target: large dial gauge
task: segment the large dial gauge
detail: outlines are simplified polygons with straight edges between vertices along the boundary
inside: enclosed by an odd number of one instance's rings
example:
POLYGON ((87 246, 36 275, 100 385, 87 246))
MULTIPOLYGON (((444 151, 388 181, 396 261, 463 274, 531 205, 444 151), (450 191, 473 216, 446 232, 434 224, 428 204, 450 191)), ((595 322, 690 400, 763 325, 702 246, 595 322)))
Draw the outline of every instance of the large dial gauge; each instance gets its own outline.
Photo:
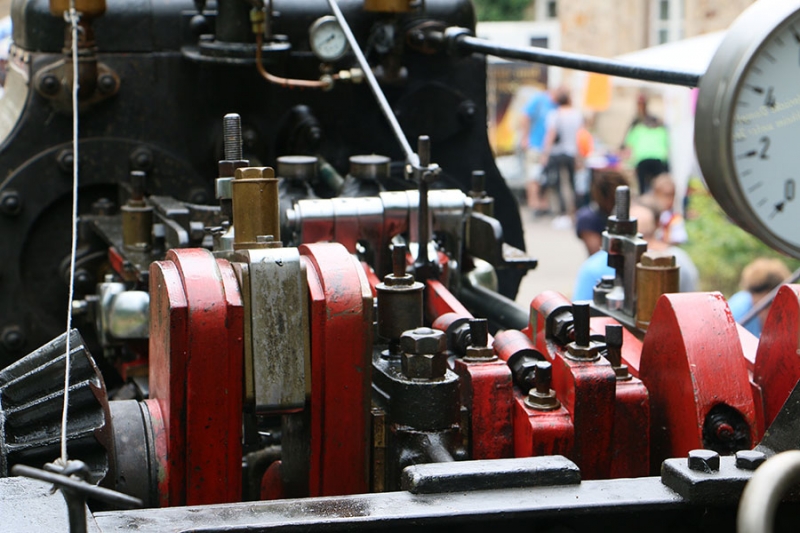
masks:
POLYGON ((325 16, 316 20, 311 26, 309 30, 309 38, 311 49, 320 60, 327 62, 332 62, 341 58, 348 51, 349 47, 346 37, 339 23, 334 16, 325 16))
POLYGON ((711 192, 728 215, 742 227, 774 248, 800 258, 800 0, 759 0, 744 12, 729 29, 700 82, 695 123, 695 144, 701 169, 711 192))

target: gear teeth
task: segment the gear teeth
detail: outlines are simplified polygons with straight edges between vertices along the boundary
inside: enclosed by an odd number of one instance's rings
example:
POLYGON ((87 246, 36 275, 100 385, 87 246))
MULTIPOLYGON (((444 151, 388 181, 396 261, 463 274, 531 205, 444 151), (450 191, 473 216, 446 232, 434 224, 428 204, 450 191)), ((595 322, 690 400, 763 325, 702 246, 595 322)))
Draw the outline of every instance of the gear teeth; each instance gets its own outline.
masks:
MULTIPOLYGON (((62 335, 0 371, 0 477, 6 477, 12 465, 21 464, 42 468, 44 463, 53 461, 60 456, 61 423, 64 377, 66 362, 65 346, 66 334, 62 335)), ((112 466, 108 457, 113 457, 112 435, 107 394, 101 374, 77 330, 70 331, 71 368, 70 373, 67 447, 69 458, 83 460, 90 469, 89 482, 97 484, 106 477, 112 466)))

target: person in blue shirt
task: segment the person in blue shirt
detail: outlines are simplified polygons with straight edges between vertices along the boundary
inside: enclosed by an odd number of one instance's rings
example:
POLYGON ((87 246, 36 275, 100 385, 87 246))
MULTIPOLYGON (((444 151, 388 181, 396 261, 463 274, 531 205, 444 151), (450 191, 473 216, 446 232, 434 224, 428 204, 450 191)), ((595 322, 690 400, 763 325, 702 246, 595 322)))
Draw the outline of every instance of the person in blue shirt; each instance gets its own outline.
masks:
MULTIPOLYGON (((729 306, 735 320, 740 323, 742 318, 763 298, 773 289, 789 278, 791 274, 787 266, 779 259, 758 258, 750 263, 743 269, 740 280, 741 291, 734 294, 728 301, 729 306)), ((769 310, 768 306, 747 322, 740 324, 758 338, 760 335, 769 310)))
POLYGON ((549 207, 542 196, 541 191, 541 181, 543 177, 541 157, 547 131, 547 117, 556 107, 550 92, 546 91, 540 91, 535 94, 524 108, 522 133, 521 140, 522 147, 526 152, 526 194, 528 207, 539 213, 546 211, 549 207))
POLYGON ((616 271, 613 268, 608 266, 608 253, 601 249, 587 258, 582 264, 577 275, 573 291, 572 300, 574 301, 593 300, 593 289, 602 278, 607 275, 614 276, 616 271))

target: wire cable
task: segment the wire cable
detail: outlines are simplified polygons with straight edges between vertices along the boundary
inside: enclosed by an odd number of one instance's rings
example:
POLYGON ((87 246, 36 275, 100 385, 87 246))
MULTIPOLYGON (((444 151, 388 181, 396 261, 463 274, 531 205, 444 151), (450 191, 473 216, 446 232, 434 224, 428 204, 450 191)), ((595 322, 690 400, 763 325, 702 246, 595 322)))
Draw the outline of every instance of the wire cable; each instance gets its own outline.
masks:
POLYGON ((75 10, 75 0, 70 0, 70 10, 64 14, 65 20, 71 24, 72 54, 72 112, 73 116, 72 125, 73 162, 71 236, 67 319, 65 347, 65 361, 64 394, 61 425, 61 453, 60 462, 66 466, 68 460, 67 445, 67 429, 71 360, 70 334, 72 325, 72 302, 74 295, 74 277, 76 257, 78 211, 78 94, 79 89, 78 54, 79 13, 75 10))

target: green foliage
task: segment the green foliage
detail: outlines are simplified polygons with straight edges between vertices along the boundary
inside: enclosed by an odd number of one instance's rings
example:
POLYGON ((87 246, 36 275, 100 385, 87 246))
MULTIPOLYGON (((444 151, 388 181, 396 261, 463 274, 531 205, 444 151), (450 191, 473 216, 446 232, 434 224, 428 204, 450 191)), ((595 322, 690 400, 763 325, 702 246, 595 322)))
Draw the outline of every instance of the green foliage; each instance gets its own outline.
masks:
POLYGON ((720 291, 728 298, 739 289, 739 280, 741 272, 745 266, 757 257, 777 257, 783 260, 792 272, 800 266, 800 262, 790 259, 768 247, 759 240, 735 225, 724 213, 716 202, 698 180, 692 180, 690 187, 691 193, 686 223, 689 240, 683 247, 692 258, 699 271, 701 284, 700 289, 704 291, 720 291))
POLYGON ((531 5, 531 0, 474 0, 478 21, 494 21, 523 20, 525 11, 531 5))

